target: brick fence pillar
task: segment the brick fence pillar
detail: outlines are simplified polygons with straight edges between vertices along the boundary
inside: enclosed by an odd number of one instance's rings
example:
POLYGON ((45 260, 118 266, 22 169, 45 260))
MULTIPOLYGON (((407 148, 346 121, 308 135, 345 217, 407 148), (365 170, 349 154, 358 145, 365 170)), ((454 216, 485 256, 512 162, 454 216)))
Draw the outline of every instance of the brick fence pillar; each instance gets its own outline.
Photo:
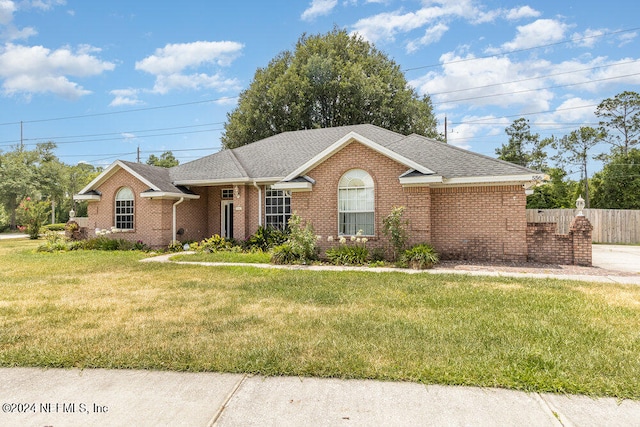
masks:
POLYGON ((593 227, 588 219, 584 216, 576 216, 570 226, 570 231, 573 241, 573 265, 592 266, 592 233, 593 227))

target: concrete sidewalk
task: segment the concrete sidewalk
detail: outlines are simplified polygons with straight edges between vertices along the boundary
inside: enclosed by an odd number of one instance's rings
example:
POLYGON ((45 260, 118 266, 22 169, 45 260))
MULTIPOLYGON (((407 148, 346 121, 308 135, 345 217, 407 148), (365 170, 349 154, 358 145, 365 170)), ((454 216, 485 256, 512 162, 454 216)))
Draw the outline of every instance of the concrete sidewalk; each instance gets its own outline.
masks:
POLYGON ((233 374, 111 370, 75 370, 24 368, 0 368, 0 425, 5 426, 224 426, 412 426, 416 425, 433 426, 640 426, 640 401, 618 401, 612 398, 593 399, 588 397, 530 393, 498 389, 370 381, 287 377, 268 378, 233 374))
POLYGON ((573 280, 604 283, 614 283, 640 285, 640 274, 628 276, 612 275, 607 275, 605 269, 602 275, 561 274, 553 273, 529 273, 498 271, 482 271, 447 269, 443 268, 420 270, 386 267, 340 266, 328 265, 287 265, 211 262, 173 261, 169 258, 183 254, 192 254, 193 252, 163 254, 144 259, 140 262, 168 262, 176 264, 212 266, 210 267, 227 266, 249 267, 269 269, 283 269, 317 271, 359 271, 375 273, 395 272, 409 274, 458 274, 476 276, 482 276, 526 278, 546 278, 566 280, 573 280))

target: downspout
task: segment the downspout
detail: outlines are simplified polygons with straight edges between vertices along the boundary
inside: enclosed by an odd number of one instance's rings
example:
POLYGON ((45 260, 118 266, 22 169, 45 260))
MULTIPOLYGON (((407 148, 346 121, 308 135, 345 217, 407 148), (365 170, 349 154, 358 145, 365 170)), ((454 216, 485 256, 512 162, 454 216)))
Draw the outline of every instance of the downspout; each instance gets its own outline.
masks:
POLYGON ((258 190, 258 205, 259 217, 258 222, 259 226, 262 226, 262 191, 260 186, 254 181, 253 184, 258 190))
POLYGON ((176 240, 177 214, 177 206, 183 202, 185 197, 181 197, 177 202, 173 204, 173 208, 172 229, 172 237, 173 235, 172 243, 176 243, 177 239, 176 240))

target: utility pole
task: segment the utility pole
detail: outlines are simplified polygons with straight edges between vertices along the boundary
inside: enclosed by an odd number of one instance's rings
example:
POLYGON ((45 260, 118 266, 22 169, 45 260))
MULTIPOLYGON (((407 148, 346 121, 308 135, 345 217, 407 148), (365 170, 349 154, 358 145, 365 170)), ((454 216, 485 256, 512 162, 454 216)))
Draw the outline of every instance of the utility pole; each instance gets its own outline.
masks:
POLYGON ((140 147, 138 144, 137 151, 137 163, 141 163, 140 156, 140 147))
POLYGON ((24 150, 23 135, 23 121, 21 121, 20 124, 20 151, 22 151, 24 150))
POLYGON ((447 143, 447 117, 445 114, 444 125, 444 142, 447 143))

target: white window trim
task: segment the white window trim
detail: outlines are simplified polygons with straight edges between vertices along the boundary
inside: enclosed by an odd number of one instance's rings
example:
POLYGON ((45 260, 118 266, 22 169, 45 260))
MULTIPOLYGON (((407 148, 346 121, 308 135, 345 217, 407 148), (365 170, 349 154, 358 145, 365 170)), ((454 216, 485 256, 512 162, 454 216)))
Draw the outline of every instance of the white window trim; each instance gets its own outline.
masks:
POLYGON ((362 213, 369 213, 373 214, 373 233, 369 234, 363 233, 362 237, 375 237, 375 220, 376 216, 375 207, 375 184, 371 175, 365 170, 359 168, 355 168, 347 171, 341 176, 338 182, 337 195, 337 200, 338 204, 337 208, 338 212, 337 224, 338 232, 338 236, 350 236, 353 234, 344 234, 340 232, 341 228, 340 219, 342 213, 351 213, 355 214, 362 213), (363 190, 371 189, 373 194, 373 210, 356 210, 344 211, 340 209, 341 204, 340 193, 341 190, 349 190, 352 189, 365 189, 363 190), (346 175, 354 171, 364 171, 371 181, 371 186, 359 186, 341 187, 340 183, 346 175))
MULTIPOLYGON (((114 225, 116 229, 124 231, 131 231, 135 230, 135 194, 130 187, 121 187, 116 193, 114 201, 114 225), (118 213, 118 204, 121 202, 131 202, 131 213, 118 213), (120 225, 118 219, 129 215, 132 217, 131 222, 131 228, 126 228, 122 227, 124 220, 120 219, 120 225), (124 190, 128 190, 131 194, 131 198, 123 199, 118 199, 119 196, 124 190)), ((127 208, 130 206, 120 206, 120 208, 127 208)))
MULTIPOLYGON (((268 220, 269 217, 280 217, 280 215, 284 219, 288 217, 290 218, 292 214, 291 209, 291 191, 284 190, 275 188, 272 186, 265 186, 264 205, 264 227, 271 225, 268 220), (290 199, 289 200, 289 212, 277 213, 267 213, 267 199, 274 199, 283 198, 283 209, 286 210, 286 198, 290 199), (282 194, 278 196, 270 196, 270 192, 278 192, 282 194)), ((281 225, 286 229, 287 224, 287 220, 281 225)))

